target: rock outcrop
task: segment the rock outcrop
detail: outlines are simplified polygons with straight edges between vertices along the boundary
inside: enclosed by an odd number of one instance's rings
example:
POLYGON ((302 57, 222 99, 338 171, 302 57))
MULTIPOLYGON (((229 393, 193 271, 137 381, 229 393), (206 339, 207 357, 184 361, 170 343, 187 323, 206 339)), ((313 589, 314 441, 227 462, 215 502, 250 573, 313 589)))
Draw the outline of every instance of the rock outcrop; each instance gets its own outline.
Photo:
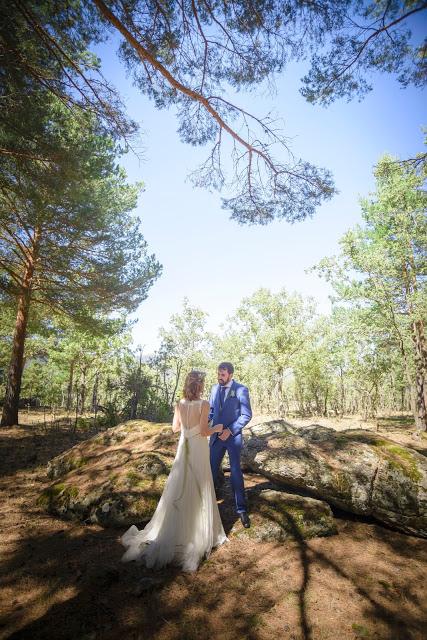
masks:
POLYGON ((243 529, 239 520, 229 535, 242 539, 247 538, 263 542, 272 541, 282 542, 286 540, 296 540, 307 539, 319 536, 328 536, 336 533, 336 527, 330 506, 326 502, 312 498, 270 489, 265 490, 248 492, 251 521, 251 528, 243 529))
POLYGON ((283 487, 290 487, 326 501, 350 512, 372 516, 378 520, 404 532, 427 538, 427 458, 417 452, 367 430, 353 430, 339 431, 316 425, 297 429, 281 419, 258 424, 245 430, 245 446, 242 461, 253 471, 261 474, 283 487))
POLYGON ((114 526, 121 527, 132 524, 144 523, 150 519, 154 512, 162 492, 175 454, 178 436, 172 432, 170 426, 155 424, 140 420, 134 420, 118 426, 77 445, 49 462, 47 470, 48 476, 55 482, 39 496, 39 503, 50 512, 62 517, 100 524, 104 526, 114 526))
MULTIPOLYGON (((319 499, 353 513, 372 516, 381 522, 407 533, 427 537, 427 458, 413 450, 367 430, 338 431, 317 425, 301 428, 294 427, 282 420, 261 423, 245 429, 246 441, 241 462, 249 469, 270 479, 280 491, 263 491, 254 496, 251 510, 254 526, 249 535, 263 539, 285 539, 300 521, 300 536, 327 535, 334 530, 329 507, 321 503, 319 499), (309 498, 283 492, 288 488, 309 498), (288 515, 294 513, 294 522, 288 515)), ((49 511, 63 517, 110 526, 125 526, 144 523, 150 519, 157 505, 175 455, 178 437, 169 426, 138 420, 120 425, 77 445, 49 462, 48 473, 53 482, 40 496, 39 503, 49 511)))

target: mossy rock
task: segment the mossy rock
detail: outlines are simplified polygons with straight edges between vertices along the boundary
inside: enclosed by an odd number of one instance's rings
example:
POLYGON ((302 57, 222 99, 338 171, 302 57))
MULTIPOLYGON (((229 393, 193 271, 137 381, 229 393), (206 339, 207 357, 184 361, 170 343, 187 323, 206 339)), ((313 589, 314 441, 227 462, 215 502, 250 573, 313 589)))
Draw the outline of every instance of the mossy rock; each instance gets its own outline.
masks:
POLYGON ((79 492, 78 488, 74 486, 61 483, 56 483, 43 491, 37 501, 38 505, 43 507, 51 513, 62 515, 74 507, 74 505, 78 502, 79 492))
POLYGON ((164 456, 163 456, 157 452, 149 452, 142 454, 140 459, 135 466, 138 471, 150 477, 155 477, 161 475, 167 475, 170 470, 170 465, 164 456))
POLYGON ((334 535, 337 531, 332 512, 329 505, 325 502, 311 498, 269 489, 256 493, 252 493, 249 504, 251 521, 251 527, 244 530, 239 522, 232 528, 231 536, 239 538, 246 538, 264 542, 269 541, 282 542, 286 540, 296 540, 309 539, 314 537, 334 535))
POLYGON ((106 527, 127 526, 131 524, 146 522, 152 517, 162 493, 168 475, 161 475, 155 478, 144 478, 138 475, 137 482, 132 478, 131 486, 125 484, 130 480, 126 474, 124 487, 122 481, 115 483, 108 482, 85 491, 80 490, 75 486, 64 483, 57 483, 47 488, 38 498, 38 504, 52 514, 58 515, 67 519, 101 524, 106 527))
POLYGON ((49 461, 47 470, 47 474, 50 479, 61 477, 70 471, 84 467, 88 463, 88 458, 77 455, 73 456, 69 456, 57 459, 52 465, 53 461, 49 461))
POLYGON ((401 445, 368 430, 350 429, 340 432, 318 425, 297 429, 284 421, 276 420, 255 425, 247 428, 243 462, 253 471, 261 474, 280 486, 296 489, 353 513, 372 516, 378 520, 407 533, 427 537, 427 458, 413 449, 401 445))
POLYGON ((99 434, 79 444, 50 461, 48 465, 48 476, 56 481, 39 496, 38 504, 49 512, 68 519, 75 519, 86 522, 96 522, 104 526, 126 526, 143 523, 150 519, 156 508, 166 482, 175 453, 178 437, 172 431, 170 425, 158 424, 135 420, 110 429, 107 433, 99 434), (160 451, 156 449, 156 442, 162 442, 162 447, 160 451))

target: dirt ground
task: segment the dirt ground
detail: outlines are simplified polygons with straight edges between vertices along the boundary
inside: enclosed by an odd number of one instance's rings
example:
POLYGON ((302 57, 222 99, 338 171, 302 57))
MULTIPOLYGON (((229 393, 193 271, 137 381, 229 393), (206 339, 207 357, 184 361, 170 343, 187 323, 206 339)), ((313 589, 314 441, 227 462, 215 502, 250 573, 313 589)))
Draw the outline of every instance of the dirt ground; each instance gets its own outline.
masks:
MULTIPOLYGON (((425 640, 427 624, 427 541, 390 530, 372 521, 335 511, 338 536, 282 544, 249 542, 234 539, 213 553, 195 574, 185 574, 170 568, 161 572, 150 572, 140 565, 120 563, 123 549, 119 543, 120 530, 105 530, 96 525, 85 526, 47 515, 37 506, 36 499, 49 483, 45 473, 47 460, 91 434, 71 434, 65 429, 46 429, 33 425, 0 430, 0 562, 0 639, 95 640, 194 640, 198 639, 303 640, 425 640)), ((396 417, 379 424, 380 431, 427 454, 427 439, 412 439, 409 424, 396 417)), ((300 424, 323 424, 337 428, 361 427, 360 419, 292 421, 300 424)), ((226 531, 230 531, 235 521, 226 489, 219 504, 226 531)), ((258 476, 247 474, 246 486, 265 481, 258 476)), ((365 424, 376 431, 377 424, 365 424)))

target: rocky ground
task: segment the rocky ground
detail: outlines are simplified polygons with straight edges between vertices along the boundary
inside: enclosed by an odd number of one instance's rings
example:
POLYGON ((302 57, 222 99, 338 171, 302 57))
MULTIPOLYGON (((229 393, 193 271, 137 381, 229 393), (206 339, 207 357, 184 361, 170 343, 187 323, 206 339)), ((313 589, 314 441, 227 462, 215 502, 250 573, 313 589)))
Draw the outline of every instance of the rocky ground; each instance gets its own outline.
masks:
MULTIPOLYGON (((364 638, 382 640, 422 640, 427 622, 427 598, 425 594, 427 559, 427 541, 384 528, 373 521, 334 511, 337 534, 332 536, 269 542, 240 535, 241 529, 233 514, 227 480, 218 502, 230 542, 213 553, 196 574, 185 574, 170 569, 155 573, 133 564, 121 564, 120 529, 104 529, 100 525, 66 521, 46 513, 38 498, 52 482, 46 475, 46 462, 90 434, 70 434, 68 429, 49 430, 33 426, 0 430, 0 487, 2 498, 0 504, 0 638, 90 640, 188 640, 203 638, 269 640, 274 637, 286 640, 354 640, 364 638)), ((361 425, 357 419, 315 422, 336 428, 370 427, 426 454, 426 438, 412 439, 408 422, 397 418, 378 424, 361 425)), ((251 492, 269 486, 266 480, 254 474, 246 474, 246 484, 251 492)))

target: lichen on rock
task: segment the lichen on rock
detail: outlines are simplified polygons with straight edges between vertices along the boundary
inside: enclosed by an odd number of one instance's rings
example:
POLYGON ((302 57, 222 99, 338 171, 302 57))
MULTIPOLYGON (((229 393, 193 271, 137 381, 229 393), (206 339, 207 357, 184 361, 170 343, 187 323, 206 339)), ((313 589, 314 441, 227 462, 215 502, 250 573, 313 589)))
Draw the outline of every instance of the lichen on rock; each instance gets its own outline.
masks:
POLYGON ((336 533, 336 527, 330 506, 325 502, 316 499, 271 489, 250 493, 251 528, 243 530, 239 522, 231 531, 232 537, 255 539, 259 541, 273 541, 282 542, 286 540, 297 540, 307 539, 319 536, 328 536, 336 533))
POLYGON ((247 429, 246 445, 243 454, 244 463, 252 470, 265 476, 281 486, 301 490, 350 512, 371 516, 404 532, 427 537, 427 459, 416 451, 398 444, 386 438, 379 438, 373 431, 354 429, 338 432, 329 428, 317 425, 298 429, 283 421, 276 420, 258 424, 247 429))
POLYGON ((79 444, 50 461, 48 465, 48 476, 56 481, 39 496, 38 504, 49 512, 65 518, 98 523, 104 526, 123 526, 135 523, 143 523, 149 520, 155 511, 169 473, 177 442, 177 435, 173 434, 170 427, 142 421, 131 421, 120 425, 79 444), (161 451, 157 450, 156 443, 162 445, 161 451))

